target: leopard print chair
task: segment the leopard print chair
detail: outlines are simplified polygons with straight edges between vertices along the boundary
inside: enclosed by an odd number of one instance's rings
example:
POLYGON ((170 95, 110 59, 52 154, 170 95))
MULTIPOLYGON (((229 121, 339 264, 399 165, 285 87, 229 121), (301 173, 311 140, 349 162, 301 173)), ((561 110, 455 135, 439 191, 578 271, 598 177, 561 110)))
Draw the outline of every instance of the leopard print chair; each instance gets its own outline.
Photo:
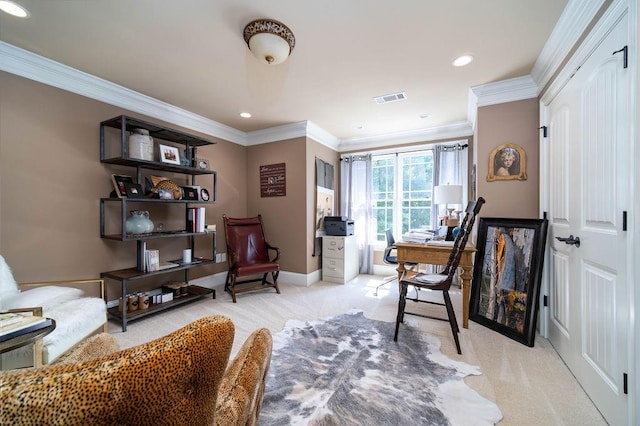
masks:
POLYGON ((135 347, 105 355, 105 351, 118 350, 114 337, 104 334, 95 336, 80 346, 57 364, 35 369, 18 370, 0 373, 0 424, 67 425, 256 425, 261 407, 266 375, 271 361, 272 339, 269 330, 264 328, 254 331, 243 344, 234 360, 228 365, 234 334, 234 325, 230 319, 217 315, 200 319, 166 336, 135 347))

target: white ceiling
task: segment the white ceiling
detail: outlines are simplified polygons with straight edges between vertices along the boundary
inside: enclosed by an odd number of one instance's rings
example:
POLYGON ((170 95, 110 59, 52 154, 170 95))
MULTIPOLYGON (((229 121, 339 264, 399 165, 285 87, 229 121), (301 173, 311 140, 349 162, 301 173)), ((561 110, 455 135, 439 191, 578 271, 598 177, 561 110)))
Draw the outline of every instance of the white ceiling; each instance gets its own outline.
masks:
POLYGON ((466 122, 469 87, 529 75, 568 0, 317 0, 107 0, 16 0, 30 11, 31 18, 22 20, 0 12, 0 40, 244 132, 249 132, 307 120, 341 140, 373 137, 466 122), (251 55, 241 35, 245 24, 256 18, 272 18, 284 23, 295 33, 296 45, 288 61, 275 67, 262 64, 251 55), (400 91, 406 92, 407 100, 377 106, 373 97, 400 91), (473 54, 476 60, 464 68, 453 68, 451 61, 465 52, 473 54), (238 117, 244 110, 254 115, 249 120, 238 117))

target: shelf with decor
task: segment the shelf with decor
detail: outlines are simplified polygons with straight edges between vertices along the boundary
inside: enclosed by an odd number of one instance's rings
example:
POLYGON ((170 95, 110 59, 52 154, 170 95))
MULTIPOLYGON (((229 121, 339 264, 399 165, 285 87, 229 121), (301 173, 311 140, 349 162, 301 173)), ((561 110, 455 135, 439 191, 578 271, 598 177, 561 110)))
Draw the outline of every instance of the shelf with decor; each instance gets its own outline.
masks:
POLYGON ((178 300, 153 306, 143 310, 128 312, 126 304, 119 308, 108 308, 109 317, 121 323, 123 333, 127 328, 127 322, 210 295, 215 298, 215 290, 189 284, 189 273, 192 269, 215 263, 216 255, 216 232, 204 229, 204 206, 214 204, 217 199, 217 173, 209 168, 208 161, 197 156, 197 148, 215 143, 189 134, 132 117, 122 115, 102 122, 100 126, 100 161, 105 164, 136 169, 134 176, 112 174, 113 190, 109 197, 100 198, 100 235, 102 239, 118 241, 137 241, 135 267, 103 272, 100 277, 120 282, 120 300, 125 300, 130 293, 135 293, 142 279, 160 279, 163 275, 180 271, 184 272, 184 282, 188 287, 188 293, 178 300), (149 270, 147 241, 168 238, 185 238, 192 262, 171 261, 166 269, 149 270), (151 222, 147 208, 159 209, 163 217, 168 216, 174 229, 163 229, 151 222), (196 239, 211 238, 211 256, 195 257, 196 239), (198 221, 196 229, 196 213, 199 209, 198 221), (176 217, 176 212, 184 211, 176 217))

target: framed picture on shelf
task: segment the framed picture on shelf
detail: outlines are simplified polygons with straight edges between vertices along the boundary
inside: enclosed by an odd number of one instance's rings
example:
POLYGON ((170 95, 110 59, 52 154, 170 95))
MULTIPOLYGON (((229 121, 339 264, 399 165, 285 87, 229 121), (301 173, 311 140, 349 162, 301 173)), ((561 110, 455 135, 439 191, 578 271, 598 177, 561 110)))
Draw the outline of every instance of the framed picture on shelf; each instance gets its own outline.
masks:
POLYGON ((174 196, 172 191, 168 189, 160 188, 158 191, 158 196, 160 199, 169 200, 173 200, 174 198, 174 196))
POLYGON ((112 174, 111 178, 114 188, 115 193, 118 198, 122 198, 127 197, 126 188, 125 183, 133 184, 133 180, 131 176, 123 175, 112 174))
POLYGON ((129 182, 124 182, 125 191, 126 197, 131 198, 140 198, 144 197, 144 195, 142 187, 140 184, 129 182))
POLYGON ((199 201, 200 186, 182 186, 183 194, 183 199, 186 200, 199 201))
POLYGON ((479 222, 470 305, 470 319, 530 347, 534 346, 535 334, 547 228, 547 219, 522 219, 480 218, 479 222))
POLYGON ((209 161, 205 159, 197 158, 195 158, 194 161, 194 167, 200 169, 205 170, 209 170, 209 161))
POLYGON ((159 143, 160 153, 160 158, 161 162, 166 163, 172 164, 179 165, 181 164, 180 159, 180 150, 176 147, 160 144, 159 143))

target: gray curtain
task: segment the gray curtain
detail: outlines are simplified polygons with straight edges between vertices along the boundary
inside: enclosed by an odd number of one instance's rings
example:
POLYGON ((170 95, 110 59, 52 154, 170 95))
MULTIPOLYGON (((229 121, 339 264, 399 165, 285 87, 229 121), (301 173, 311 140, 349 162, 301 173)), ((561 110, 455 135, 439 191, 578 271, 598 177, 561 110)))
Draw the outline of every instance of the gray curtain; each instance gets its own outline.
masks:
MULTIPOLYGON (((466 149, 469 145, 465 144, 451 144, 447 145, 443 144, 436 145, 434 152, 434 173, 433 184, 434 186, 450 184, 453 185, 462 185, 463 199, 460 209, 463 210, 468 202, 468 157, 466 149)), ((432 210, 432 228, 435 229, 438 223, 438 217, 445 212, 440 211, 440 206, 436 206, 432 210)))
POLYGON ((373 219, 371 194, 372 190, 372 157, 370 153, 366 155, 348 155, 341 158, 341 180, 340 203, 340 214, 354 220, 354 233, 358 242, 360 263, 359 268, 361 274, 373 274, 373 248, 372 243, 373 227, 376 223, 373 219))

